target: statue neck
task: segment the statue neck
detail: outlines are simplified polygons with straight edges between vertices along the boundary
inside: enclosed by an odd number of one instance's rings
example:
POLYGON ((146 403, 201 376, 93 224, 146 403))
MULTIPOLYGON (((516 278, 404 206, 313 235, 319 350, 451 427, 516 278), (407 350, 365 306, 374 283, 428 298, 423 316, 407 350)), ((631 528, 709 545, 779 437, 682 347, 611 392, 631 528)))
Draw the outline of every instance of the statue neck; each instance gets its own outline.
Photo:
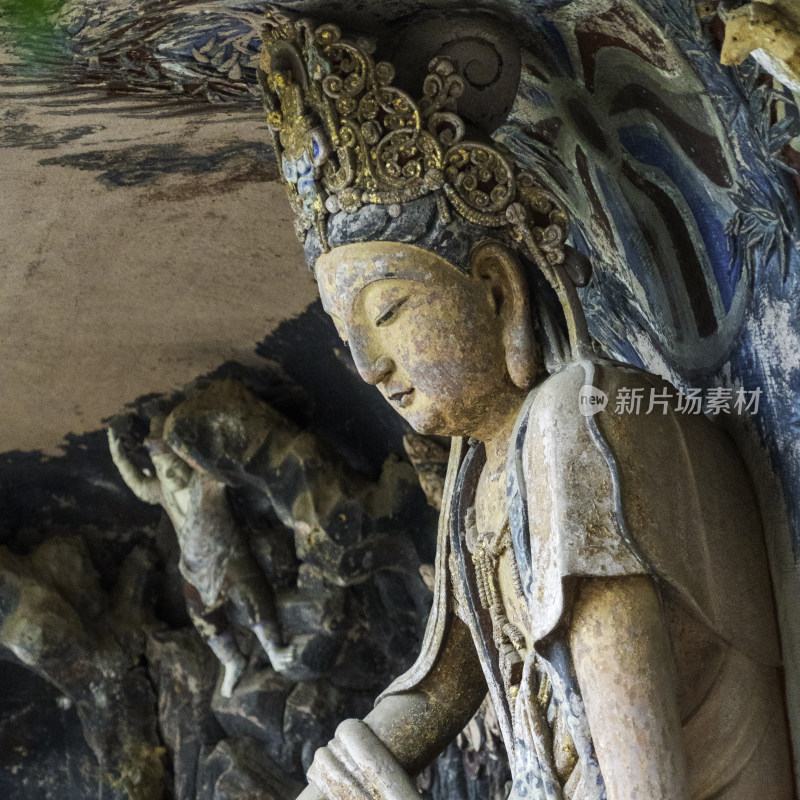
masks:
POLYGON ((485 425, 481 427, 480 431, 472 434, 474 438, 484 442, 486 450, 486 468, 493 472, 504 468, 515 423, 528 393, 521 392, 509 397, 503 397, 499 408, 494 409, 491 419, 487 419, 485 425))

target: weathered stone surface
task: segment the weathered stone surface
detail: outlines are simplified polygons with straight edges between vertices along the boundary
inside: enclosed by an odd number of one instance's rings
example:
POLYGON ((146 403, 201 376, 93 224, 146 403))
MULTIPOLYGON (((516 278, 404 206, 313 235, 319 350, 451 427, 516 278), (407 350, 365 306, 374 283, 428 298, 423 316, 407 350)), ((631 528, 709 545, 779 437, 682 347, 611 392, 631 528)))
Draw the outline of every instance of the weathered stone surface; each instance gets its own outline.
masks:
POLYGON ((6 652, 0 655, 0 681, 4 689, 0 696, 0 797, 16 800, 23 797, 27 800, 62 800, 67 797, 82 800, 96 797, 100 777, 97 759, 86 742, 75 707, 53 686, 22 665, 5 659, 14 657, 6 652))
POLYGON ((29 556, 17 556, 4 547, 0 547, 0 642, 22 663, 60 690, 77 712, 87 742, 96 757, 98 780, 109 797, 121 800, 153 800, 164 793, 164 751, 158 739, 156 729, 155 697, 141 662, 142 627, 151 620, 142 594, 147 569, 152 565, 145 551, 134 550, 121 566, 115 591, 109 596, 102 590, 84 541, 79 537, 49 539, 29 556))
POLYGON ((202 749, 219 741, 225 734, 210 709, 212 695, 217 678, 218 666, 212 654, 192 629, 157 633, 148 639, 147 656, 150 676, 158 691, 158 707, 160 734, 171 757, 174 776, 174 800, 192 800, 196 797, 199 760, 202 749))
MULTIPOLYGON (((255 559, 271 584, 277 589, 293 587, 296 581, 299 563, 296 555, 292 533, 276 520, 260 521, 260 525, 254 521, 249 524, 252 534, 249 540, 249 545, 255 559)), ((253 492, 246 497, 246 502, 239 503, 236 507, 246 509, 249 504, 256 505, 255 513, 250 512, 254 516, 259 507, 266 499, 253 492)))
POLYGON ((283 721, 287 699, 295 687, 295 683, 270 669, 266 668, 244 677, 239 683, 231 698, 224 698, 218 692, 214 696, 211 707, 228 737, 249 737, 263 742, 275 760, 290 771, 294 770, 292 760, 284 758, 283 721))
POLYGON ((326 680, 303 681, 296 686, 287 700, 284 718, 284 734, 287 747, 294 761, 301 763, 303 772, 307 770, 317 748, 326 744, 333 735, 336 725, 341 718, 341 710, 349 705, 345 700, 345 696, 326 680))
POLYGON ((292 779, 272 760, 269 748, 254 739, 240 738, 222 741, 204 759, 197 800, 292 800, 301 792, 302 784, 292 779))

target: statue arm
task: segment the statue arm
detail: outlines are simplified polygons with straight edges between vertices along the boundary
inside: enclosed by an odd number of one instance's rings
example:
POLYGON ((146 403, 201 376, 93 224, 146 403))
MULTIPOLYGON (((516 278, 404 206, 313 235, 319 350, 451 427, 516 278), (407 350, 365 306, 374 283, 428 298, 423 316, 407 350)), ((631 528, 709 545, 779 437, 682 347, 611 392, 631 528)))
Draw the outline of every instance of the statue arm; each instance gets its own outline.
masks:
POLYGON ((468 628, 460 619, 454 616, 440 657, 431 672, 414 692, 386 696, 364 720, 385 744, 392 754, 410 774, 417 774, 435 759, 469 722, 486 696, 487 688, 482 669, 468 628))
MULTIPOLYGON (((479 660, 466 625, 454 616, 439 659, 429 675, 414 690, 386 696, 364 720, 369 735, 377 739, 380 746, 372 748, 376 764, 360 764, 356 753, 367 751, 362 747, 353 746, 352 721, 342 724, 335 739, 325 748, 318 750, 309 773, 310 785, 297 800, 335 799, 342 796, 367 798, 373 796, 358 788, 366 781, 374 786, 371 776, 382 772, 395 773, 400 769, 407 776, 413 776, 429 765, 466 725, 475 713, 486 694, 487 688, 479 660), (355 762, 358 768, 347 775, 344 766, 355 762), (345 786, 351 794, 340 794, 345 786)), ((402 782, 394 782, 392 790, 381 793, 388 800, 406 800, 418 795, 410 780, 405 782, 407 790, 402 790, 402 782)))
POLYGON ((619 578, 587 578, 579 585, 569 627, 570 648, 609 800, 631 800, 635 797, 647 797, 653 800, 688 800, 686 764, 676 690, 675 664, 657 590, 651 578, 643 575, 619 578))
POLYGON ((163 503, 163 497, 160 482, 156 476, 147 477, 131 462, 124 450, 120 441, 110 427, 108 433, 109 447, 112 459, 120 474, 126 484, 140 500, 152 505, 157 505, 163 503))

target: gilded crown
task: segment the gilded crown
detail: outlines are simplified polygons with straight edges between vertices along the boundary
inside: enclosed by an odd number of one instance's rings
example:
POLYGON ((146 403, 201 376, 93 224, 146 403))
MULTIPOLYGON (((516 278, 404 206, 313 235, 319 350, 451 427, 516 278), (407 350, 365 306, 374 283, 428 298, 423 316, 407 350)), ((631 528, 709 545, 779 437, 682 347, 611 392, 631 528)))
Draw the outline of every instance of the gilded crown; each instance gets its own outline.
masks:
POLYGON ((418 101, 393 84, 396 70, 388 61, 373 61, 374 45, 366 39, 345 40, 336 24, 315 25, 310 21, 271 11, 264 28, 260 78, 279 162, 297 218, 298 235, 303 239, 311 228, 317 232, 323 251, 327 250, 327 218, 338 212, 353 212, 367 204, 386 205, 391 216, 400 216, 403 203, 431 194, 436 196, 440 216, 449 221, 452 211, 471 223, 490 228, 505 228, 514 240, 521 242, 551 281, 551 267, 564 262, 564 243, 569 229, 564 205, 540 185, 532 173, 518 168, 512 156, 497 143, 465 139, 467 127, 457 112, 457 102, 465 86, 451 58, 433 58, 418 101))

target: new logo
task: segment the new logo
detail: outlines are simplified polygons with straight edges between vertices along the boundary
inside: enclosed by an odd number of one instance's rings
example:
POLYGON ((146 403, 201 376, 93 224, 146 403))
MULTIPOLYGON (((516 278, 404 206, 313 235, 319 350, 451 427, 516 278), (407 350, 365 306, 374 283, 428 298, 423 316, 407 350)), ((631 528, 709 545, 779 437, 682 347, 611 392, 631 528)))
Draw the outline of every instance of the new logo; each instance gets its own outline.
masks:
POLYGON ((579 392, 579 409, 581 414, 587 417, 592 416, 602 411, 607 407, 608 401, 608 395, 600 389, 590 385, 583 385, 579 392))

